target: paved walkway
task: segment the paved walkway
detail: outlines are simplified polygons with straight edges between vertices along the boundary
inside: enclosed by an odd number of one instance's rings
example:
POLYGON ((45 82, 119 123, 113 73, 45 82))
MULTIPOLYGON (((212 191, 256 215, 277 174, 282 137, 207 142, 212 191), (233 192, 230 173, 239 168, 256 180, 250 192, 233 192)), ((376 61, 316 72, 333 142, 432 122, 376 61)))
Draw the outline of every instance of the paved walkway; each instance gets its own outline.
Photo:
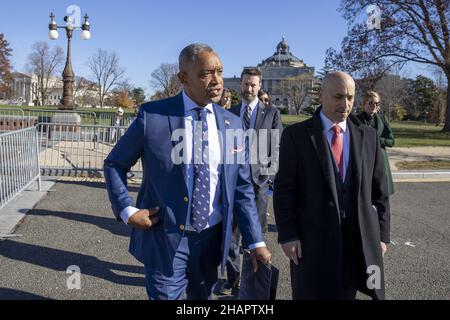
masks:
POLYGON ((403 161, 422 161, 441 160, 445 160, 450 161, 450 147, 421 147, 401 148, 397 148, 387 148, 390 164, 393 171, 397 170, 396 163, 403 161))
MULTIPOLYGON (((30 211, 15 231, 15 237, 0 242, 0 299, 146 299, 143 267, 127 252, 130 228, 114 220, 103 183, 96 179, 71 180, 67 179, 53 185, 50 192, 30 211), (73 265, 79 266, 81 271, 81 290, 67 290, 67 268, 73 265)), ((392 244, 385 259, 387 295, 388 299, 448 299, 450 295, 450 211, 447 200, 450 183, 396 183, 396 193, 391 200, 392 214, 392 244)), ((273 255, 272 263, 280 269, 278 299, 290 299, 289 264, 277 243, 272 210, 270 208, 269 231, 266 242, 273 255)), ((131 185, 132 196, 136 197, 137 185, 131 185)), ((16 209, 21 210, 21 200, 14 203, 16 209)), ((0 217, 5 213, 1 210, 0 217)))

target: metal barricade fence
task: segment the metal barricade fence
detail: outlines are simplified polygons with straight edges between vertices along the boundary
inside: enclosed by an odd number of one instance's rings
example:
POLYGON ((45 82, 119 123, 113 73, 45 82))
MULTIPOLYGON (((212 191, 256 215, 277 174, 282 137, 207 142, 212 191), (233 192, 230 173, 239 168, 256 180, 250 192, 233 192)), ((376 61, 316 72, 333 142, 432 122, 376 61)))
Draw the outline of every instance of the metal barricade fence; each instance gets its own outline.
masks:
POLYGON ((19 108, 0 108, 0 132, 10 131, 20 129, 25 127, 29 127, 31 125, 24 125, 23 123, 25 119, 23 110, 19 108))
MULTIPOLYGON (((104 160, 118 141, 128 128, 124 126, 77 125, 73 124, 49 123, 41 123, 37 125, 39 140, 39 155, 40 165, 42 169, 70 170, 92 172, 102 172, 104 160)), ((142 172, 141 162, 139 160, 132 169, 133 172, 142 172)))
POLYGON ((66 110, 57 110, 35 109, 25 109, 24 112, 25 117, 29 119, 37 119, 36 123, 53 123, 53 118, 55 114, 60 114, 64 115, 77 114, 81 119, 81 124, 92 125, 97 124, 97 118, 95 112, 88 111, 66 110))
MULTIPOLYGON (((111 126, 115 125, 116 121, 116 113, 108 112, 96 112, 97 119, 97 123, 98 125, 111 126)), ((120 121, 120 125, 123 126, 128 126, 131 124, 135 117, 129 114, 124 114, 121 120, 120 121)))
POLYGON ((0 131, 10 131, 20 129, 25 127, 34 126, 40 123, 52 123, 54 119, 54 114, 65 115, 75 114, 80 117, 81 124, 92 125, 99 124, 96 113, 92 111, 88 111, 45 109, 38 109, 6 108, 0 108, 0 131))
MULTIPOLYGON (((125 114, 119 126, 115 125, 116 121, 116 114, 109 112, 79 111, 75 110, 71 111, 50 109, 8 108, 0 108, 0 125, 0 133, 4 131, 8 132, 24 128, 36 126, 38 138, 38 155, 42 169, 82 172, 86 171, 101 175, 103 168, 103 161, 134 119, 133 116, 125 114), (78 122, 73 114, 78 114, 78 122), (78 123, 81 118, 81 124, 78 123)), ((133 168, 133 172, 142 172, 142 167, 140 162, 133 168)))
POLYGON ((39 191, 41 188, 41 180, 38 156, 38 139, 36 127, 32 127, 4 133, 0 133, 0 209, 2 208, 16 196, 21 192, 31 185, 34 181, 38 182, 39 191))

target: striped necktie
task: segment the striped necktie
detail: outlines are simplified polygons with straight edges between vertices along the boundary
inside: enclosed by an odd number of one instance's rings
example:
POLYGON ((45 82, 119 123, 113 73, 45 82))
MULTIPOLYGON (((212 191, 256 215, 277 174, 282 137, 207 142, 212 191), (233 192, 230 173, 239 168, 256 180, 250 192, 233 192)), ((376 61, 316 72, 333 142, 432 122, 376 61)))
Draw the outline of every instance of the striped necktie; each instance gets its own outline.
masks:
POLYGON ((251 113, 251 109, 249 105, 246 105, 245 108, 243 118, 244 129, 247 130, 250 128, 250 121, 251 113))

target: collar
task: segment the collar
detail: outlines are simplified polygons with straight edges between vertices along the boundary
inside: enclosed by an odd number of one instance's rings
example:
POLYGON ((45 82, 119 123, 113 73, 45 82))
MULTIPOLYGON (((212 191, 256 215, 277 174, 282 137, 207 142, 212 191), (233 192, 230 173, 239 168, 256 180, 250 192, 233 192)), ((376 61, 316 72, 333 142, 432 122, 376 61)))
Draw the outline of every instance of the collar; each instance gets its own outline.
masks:
MULTIPOLYGON (((184 105, 185 115, 197 108, 202 108, 196 104, 183 90, 182 93, 183 101, 184 105)), ((214 104, 210 103, 203 108, 206 108, 209 113, 213 113, 213 105, 214 104)))
MULTIPOLYGON (((320 113, 320 116, 325 132, 330 131, 335 125, 335 123, 328 118, 323 112, 323 108, 320 113)), ((342 122, 336 124, 340 127, 343 132, 346 132, 347 128, 347 120, 345 120, 342 122)))
MULTIPOLYGON (((256 99, 249 103, 249 104, 251 111, 252 113, 256 107, 257 107, 259 103, 259 99, 257 97, 256 99)), ((242 101, 241 107, 242 109, 245 108, 246 105, 244 101, 242 101)))

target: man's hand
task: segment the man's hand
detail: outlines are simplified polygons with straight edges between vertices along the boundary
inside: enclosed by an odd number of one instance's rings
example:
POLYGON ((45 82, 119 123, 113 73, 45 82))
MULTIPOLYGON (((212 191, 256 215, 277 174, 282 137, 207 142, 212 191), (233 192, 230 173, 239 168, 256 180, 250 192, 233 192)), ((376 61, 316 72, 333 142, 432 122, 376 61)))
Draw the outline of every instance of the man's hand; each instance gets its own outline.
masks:
POLYGON ((384 256, 387 251, 387 244, 383 242, 381 242, 381 249, 383 259, 384 257, 384 256))
POLYGON ((127 223, 132 227, 138 230, 146 230, 152 227, 157 224, 160 220, 159 218, 155 216, 158 211, 159 211, 159 207, 157 207, 152 209, 146 210, 148 209, 142 209, 138 211, 129 218, 127 223))
POLYGON ((286 256, 296 264, 294 265, 298 265, 299 261, 299 260, 302 256, 301 243, 299 240, 295 240, 297 241, 294 241, 282 244, 281 246, 286 256))
POLYGON ((251 250, 250 254, 252 262, 254 272, 257 272, 258 268, 258 264, 257 262, 258 260, 262 262, 263 264, 268 265, 270 262, 271 257, 271 253, 269 251, 266 247, 261 247, 251 250))

